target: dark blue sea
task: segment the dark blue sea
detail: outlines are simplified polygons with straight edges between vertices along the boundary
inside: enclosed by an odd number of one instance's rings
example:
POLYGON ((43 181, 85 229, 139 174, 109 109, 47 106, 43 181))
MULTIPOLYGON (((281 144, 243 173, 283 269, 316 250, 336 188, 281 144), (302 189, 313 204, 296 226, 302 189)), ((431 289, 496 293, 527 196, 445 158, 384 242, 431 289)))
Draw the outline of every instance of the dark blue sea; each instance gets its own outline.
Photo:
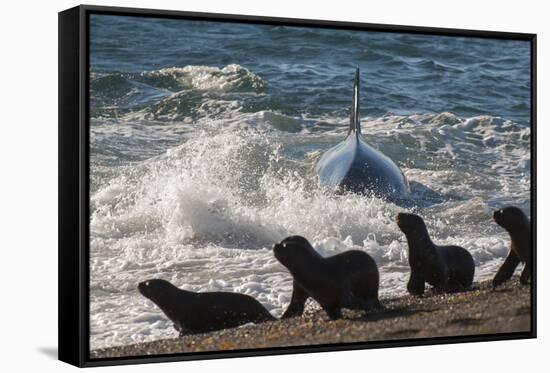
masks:
POLYGON ((529 215, 531 179, 530 76, 530 43, 521 41, 242 24, 94 15, 90 17, 91 211, 90 231, 91 347, 96 348, 176 336, 172 326, 155 305, 138 294, 136 284, 148 278, 162 278, 193 291, 234 291, 254 296, 278 317, 290 300, 291 276, 273 257, 270 248, 274 242, 294 233, 307 237, 318 251, 328 256, 351 248, 366 251, 377 261, 381 275, 380 295, 403 294, 409 273, 406 241, 395 223, 395 213, 408 209, 424 217, 434 242, 462 245, 472 253, 476 262, 476 280, 490 279, 508 251, 508 235, 492 221, 492 210, 509 204, 517 205, 529 215), (322 153, 346 137, 355 68, 361 68, 361 121, 365 140, 398 163, 413 187, 414 205, 404 208, 372 197, 349 194, 339 196, 319 188, 313 168, 322 153))

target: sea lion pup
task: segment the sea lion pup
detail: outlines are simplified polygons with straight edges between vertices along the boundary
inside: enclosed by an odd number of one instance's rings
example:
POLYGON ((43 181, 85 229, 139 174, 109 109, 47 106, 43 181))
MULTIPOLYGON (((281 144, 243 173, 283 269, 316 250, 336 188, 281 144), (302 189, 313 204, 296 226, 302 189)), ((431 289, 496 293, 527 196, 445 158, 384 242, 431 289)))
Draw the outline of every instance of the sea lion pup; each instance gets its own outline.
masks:
POLYGON ((342 317, 341 308, 365 310, 381 307, 378 299, 379 273, 375 261, 366 253, 356 250, 352 250, 326 258, 317 253, 307 240, 299 235, 285 238, 281 243, 274 244, 273 249, 275 258, 288 269, 293 277, 293 292, 291 301, 282 318, 286 318, 302 315, 306 300, 310 297, 316 300, 331 319, 337 319, 342 317))
POLYGON ((524 267, 520 277, 520 283, 525 284, 529 284, 531 273, 531 227, 529 219, 518 207, 509 206, 494 212, 493 217, 496 223, 505 229, 509 233, 511 240, 510 252, 504 262, 495 276, 493 280, 493 286, 495 287, 510 279, 519 263, 524 262, 524 267))
POLYGON ((201 333, 233 327, 248 323, 257 323, 276 320, 258 301, 251 297, 243 294, 223 292, 210 292, 198 293, 182 290, 167 281, 159 279, 151 279, 138 284, 138 289, 141 294, 155 303, 174 324, 175 329, 179 331, 180 335, 201 333))
POLYGON ((426 282, 434 287, 437 291, 452 292, 464 290, 472 286, 475 268, 475 263, 470 253, 464 248, 457 246, 437 246, 431 240, 424 222, 417 214, 399 213, 396 219, 397 225, 406 236, 408 244, 408 254, 411 273, 407 288, 408 292, 412 295, 423 295, 426 282))

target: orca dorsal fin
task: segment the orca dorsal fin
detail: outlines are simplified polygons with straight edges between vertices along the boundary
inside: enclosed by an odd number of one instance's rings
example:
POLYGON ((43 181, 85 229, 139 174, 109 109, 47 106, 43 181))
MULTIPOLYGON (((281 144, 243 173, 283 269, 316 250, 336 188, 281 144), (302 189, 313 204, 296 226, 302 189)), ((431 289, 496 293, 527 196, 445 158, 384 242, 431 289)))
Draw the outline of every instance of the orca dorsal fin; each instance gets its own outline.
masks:
POLYGON ((359 115, 359 97, 360 81, 359 76, 360 72, 359 67, 356 67, 356 70, 354 84, 354 88, 352 104, 350 116, 350 126, 348 134, 353 131, 357 134, 361 134, 360 120, 359 115))

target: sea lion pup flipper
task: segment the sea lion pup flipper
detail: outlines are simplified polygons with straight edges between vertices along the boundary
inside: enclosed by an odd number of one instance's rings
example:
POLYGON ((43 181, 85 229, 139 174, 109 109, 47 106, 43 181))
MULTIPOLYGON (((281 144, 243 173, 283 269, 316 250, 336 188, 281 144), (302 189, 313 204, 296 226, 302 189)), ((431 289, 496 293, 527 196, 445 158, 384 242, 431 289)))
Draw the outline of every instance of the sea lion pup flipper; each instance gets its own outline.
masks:
POLYGON ((524 285, 526 285, 530 283, 531 273, 531 261, 529 260, 525 265, 521 274, 520 279, 520 283, 524 285))
MULTIPOLYGON (((493 280, 493 286, 496 287, 505 282, 511 278, 517 266, 519 265, 520 261, 519 257, 512 251, 510 251, 504 262, 498 271, 493 280)), ((522 275, 523 278, 523 272, 522 275)))
POLYGON ((358 296, 354 294, 350 294, 350 295, 345 308, 354 310, 373 311, 380 311, 385 309, 378 299, 366 299, 358 296))
POLYGON ((415 270, 411 270, 411 273, 410 278, 407 284, 407 289, 410 294, 418 296, 424 294, 425 290, 425 278, 421 275, 419 271, 418 272, 415 270))
POLYGON ((309 297, 309 295, 295 280, 293 283, 293 289, 291 301, 286 310, 282 316, 282 318, 289 318, 293 317, 302 316, 306 302, 309 297))
POLYGON ((342 318, 342 313, 340 307, 335 303, 321 303, 322 308, 327 314, 331 320, 336 320, 342 318))

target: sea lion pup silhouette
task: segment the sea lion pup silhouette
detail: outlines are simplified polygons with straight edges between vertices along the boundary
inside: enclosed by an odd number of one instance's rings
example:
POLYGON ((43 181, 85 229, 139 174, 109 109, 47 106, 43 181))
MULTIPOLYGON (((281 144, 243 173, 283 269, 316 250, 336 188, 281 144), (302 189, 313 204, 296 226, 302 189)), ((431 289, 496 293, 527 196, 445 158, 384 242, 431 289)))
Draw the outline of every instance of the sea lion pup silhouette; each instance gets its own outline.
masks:
POLYGON ((243 294, 223 292, 209 292, 199 293, 182 290, 167 281, 159 279, 151 279, 138 284, 138 289, 141 294, 155 303, 174 324, 175 329, 179 331, 180 335, 201 333, 235 327, 247 323, 257 323, 276 320, 258 301, 251 297, 243 294))
POLYGON ((509 233, 511 240, 510 251, 506 259, 493 279, 493 286, 497 286, 510 279, 519 263, 524 263, 524 267, 520 277, 521 284, 528 284, 531 276, 531 262, 532 258, 531 251, 531 226, 528 217, 518 207, 509 206, 494 212, 493 217, 496 223, 505 229, 509 233))
POLYGON ((381 308, 378 298, 379 280, 379 273, 375 261, 366 253, 356 250, 351 250, 326 258, 316 252, 306 238, 299 236, 291 236, 278 243, 274 244, 273 249, 275 258, 288 269, 293 277, 293 291, 291 301, 282 318, 302 316, 306 300, 311 297, 318 302, 331 319, 337 319, 342 317, 341 308, 361 310, 369 310, 375 308, 381 308))
POLYGON ((399 213, 396 219, 397 225, 406 236, 408 244, 408 254, 411 273, 407 286, 408 292, 412 295, 422 295, 425 290, 425 283, 432 285, 437 291, 454 292, 467 289, 472 285, 475 268, 474 260, 467 250, 458 246, 438 246, 431 241, 425 223, 417 214, 399 213))

